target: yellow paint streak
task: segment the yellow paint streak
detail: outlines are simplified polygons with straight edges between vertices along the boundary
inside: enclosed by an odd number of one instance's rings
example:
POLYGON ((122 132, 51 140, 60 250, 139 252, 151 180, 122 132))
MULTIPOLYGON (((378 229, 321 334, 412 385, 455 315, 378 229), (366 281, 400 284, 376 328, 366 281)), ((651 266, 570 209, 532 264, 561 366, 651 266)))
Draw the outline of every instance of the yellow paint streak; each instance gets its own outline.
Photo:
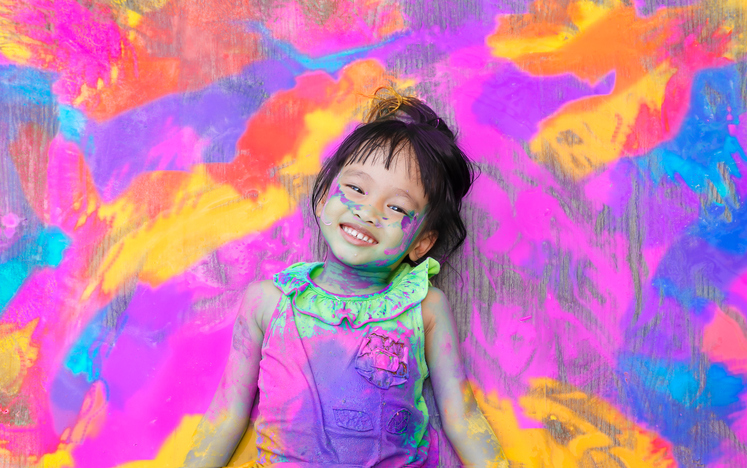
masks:
POLYGON ((734 61, 743 61, 747 53, 747 4, 742 0, 727 0, 723 6, 720 13, 724 17, 724 22, 721 27, 721 32, 731 34, 728 48, 724 55, 727 58, 734 61))
POLYGON ((22 41, 24 37, 17 32, 17 26, 11 18, 13 17, 13 3, 0 0, 0 53, 10 61, 21 64, 26 64, 32 55, 30 50, 18 40, 22 41))
POLYGON ((615 1, 604 3, 588 0, 583 0, 574 3, 570 3, 568 9, 569 16, 573 23, 577 26, 578 30, 583 31, 589 28, 609 14, 612 9, 617 8, 621 2, 615 1))
POLYGON ((127 25, 132 28, 133 28, 137 27, 142 19, 142 15, 132 10, 127 9, 126 13, 127 25))
POLYGON ((501 399, 494 395, 486 395, 473 384, 476 399, 499 440, 511 465, 533 468, 557 467, 562 468, 584 468, 592 454, 597 466, 617 466, 614 456, 626 463, 626 467, 645 468, 674 468, 676 464, 670 452, 671 446, 658 436, 636 425, 605 401, 588 395, 571 386, 549 379, 535 379, 527 393, 520 399, 519 404, 525 416, 544 423, 544 428, 523 429, 519 426, 514 407, 509 399, 501 399))
POLYGON ((8 395, 15 395, 20 389, 28 370, 36 360, 38 355, 38 347, 31 344, 31 337, 40 319, 36 318, 21 329, 17 328, 15 324, 0 324, 0 391, 8 395))
POLYGON ((313 111, 303 117, 306 128, 306 134, 300 144, 296 154, 286 156, 281 164, 284 168, 278 172, 283 175, 313 175, 319 172, 322 153, 325 147, 333 140, 341 135, 351 118, 353 109, 351 105, 348 109, 322 110, 313 111))
POLYGON ((183 464, 192 441, 192 437, 201 419, 201 415, 188 415, 183 417, 179 425, 169 436, 162 445, 155 459, 149 460, 134 461, 118 465, 118 468, 178 468, 183 464))
MULTIPOLYGON (((32 456, 28 458, 23 466, 28 466, 28 468, 73 468, 75 465, 74 460, 71 454, 73 447, 67 444, 59 444, 58 448, 54 452, 45 454, 40 457, 32 456)), ((0 461, 3 461, 4 453, 0 450, 0 461)), ((17 463, 18 458, 14 457, 17 463)))
POLYGON ((542 24, 542 28, 537 28, 536 33, 521 37, 514 37, 500 33, 493 34, 487 37, 486 42, 493 56, 514 60, 528 54, 549 53, 562 48, 577 36, 595 25, 619 5, 618 1, 602 4, 589 0, 583 0, 570 3, 566 13, 572 25, 542 24))
POLYGON ((172 208, 161 211, 153 220, 138 216, 138 200, 126 198, 99 209, 99 216, 110 224, 112 233, 126 232, 111 243, 92 282, 85 291, 83 297, 88 298, 99 285, 104 294, 112 293, 137 274, 139 280, 155 286, 184 271, 192 264, 208 253, 228 242, 267 228, 278 219, 289 214, 294 205, 287 192, 278 186, 270 185, 256 198, 244 198, 230 185, 214 183, 199 166, 195 172, 176 192, 172 208))
POLYGON ((542 162, 558 164, 564 172, 577 178, 584 177, 599 167, 618 158, 643 106, 647 106, 652 109, 660 109, 664 99, 667 82, 677 71, 665 63, 644 76, 627 89, 616 91, 611 96, 599 96, 568 104, 554 117, 544 120, 540 126, 540 130, 530 144, 531 153, 542 162))
POLYGON ((40 468, 74 468, 74 461, 68 448, 58 448, 58 450, 53 453, 43 455, 37 466, 40 468))
POLYGON ((90 87, 84 83, 81 85, 81 89, 79 94, 73 101, 73 106, 79 106, 83 102, 92 97, 96 94, 95 89, 90 87))
POLYGON ((31 53, 28 48, 20 44, 11 42, 6 38, 8 37, 0 32, 0 52, 10 61, 21 64, 25 64, 31 56, 31 53))

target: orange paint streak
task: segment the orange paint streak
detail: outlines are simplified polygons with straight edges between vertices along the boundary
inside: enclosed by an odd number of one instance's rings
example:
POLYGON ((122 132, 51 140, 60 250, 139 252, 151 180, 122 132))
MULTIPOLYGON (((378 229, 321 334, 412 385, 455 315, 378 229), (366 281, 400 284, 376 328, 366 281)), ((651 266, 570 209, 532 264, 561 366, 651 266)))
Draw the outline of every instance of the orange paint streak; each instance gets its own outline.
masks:
POLYGON ((671 444, 656 434, 641 427, 627 418, 604 400, 586 394, 573 386, 549 379, 543 378, 533 380, 527 393, 519 399, 519 404, 525 415, 543 424, 543 428, 523 428, 519 426, 514 407, 510 400, 499 398, 496 394, 484 394, 476 383, 472 382, 477 402, 497 436, 510 463, 529 468, 559 467, 568 468, 584 468, 592 458, 597 466, 619 466, 616 460, 623 461, 623 466, 646 468, 674 468, 676 463, 673 457, 671 444))
MULTIPOLYGON (((567 174, 580 178, 623 155, 635 155, 645 153, 678 131, 686 115, 692 81, 696 73, 705 68, 729 64, 728 56, 737 37, 734 31, 725 26, 729 19, 726 13, 712 21, 691 21, 692 18, 711 18, 706 6, 695 5, 686 7, 661 9, 649 17, 638 17, 633 6, 618 2, 599 4, 586 0, 576 0, 569 2, 535 2, 528 13, 501 18, 495 32, 486 39, 495 56, 511 59, 522 69, 539 76, 571 73, 592 84, 614 72, 615 85, 610 95, 592 96, 571 102, 540 123, 540 130, 529 146, 533 155, 543 163, 559 166, 567 174)), ((736 6, 723 5, 728 11, 740 9, 736 6)))
POLYGON ((622 87, 634 82, 667 57, 661 48, 666 42, 669 28, 680 22, 679 16, 684 12, 671 9, 661 10, 648 18, 638 18, 633 6, 625 6, 621 3, 607 9, 600 18, 590 24, 583 25, 574 12, 583 1, 565 2, 534 2, 530 12, 524 15, 511 15, 501 19, 495 33, 486 38, 488 45, 497 45, 503 40, 516 38, 528 41, 534 38, 553 36, 567 30, 567 39, 558 45, 554 50, 545 52, 528 50, 513 61, 527 72, 540 76, 547 76, 565 73, 572 73, 584 80, 595 83, 614 70, 618 71, 617 84, 622 87))

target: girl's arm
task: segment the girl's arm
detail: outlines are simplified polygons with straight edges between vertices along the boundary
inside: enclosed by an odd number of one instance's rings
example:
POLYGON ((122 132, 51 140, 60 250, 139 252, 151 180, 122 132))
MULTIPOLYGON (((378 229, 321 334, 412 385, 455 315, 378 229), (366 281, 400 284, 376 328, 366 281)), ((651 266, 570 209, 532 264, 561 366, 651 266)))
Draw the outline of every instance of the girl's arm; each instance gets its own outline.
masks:
POLYGON ((422 304, 422 312, 425 330, 425 353, 437 404, 441 414, 444 430, 464 465, 470 467, 493 467, 508 468, 508 463, 494 433, 477 405, 461 361, 455 324, 447 301, 442 291, 432 286, 422 304))
POLYGON ((199 424, 192 441, 192 447, 185 460, 184 468, 224 467, 231 457, 249 424, 251 411, 257 389, 258 372, 265 325, 265 317, 269 317, 280 296, 279 292, 269 280, 251 284, 245 294, 233 329, 232 344, 224 373, 210 405, 199 424))

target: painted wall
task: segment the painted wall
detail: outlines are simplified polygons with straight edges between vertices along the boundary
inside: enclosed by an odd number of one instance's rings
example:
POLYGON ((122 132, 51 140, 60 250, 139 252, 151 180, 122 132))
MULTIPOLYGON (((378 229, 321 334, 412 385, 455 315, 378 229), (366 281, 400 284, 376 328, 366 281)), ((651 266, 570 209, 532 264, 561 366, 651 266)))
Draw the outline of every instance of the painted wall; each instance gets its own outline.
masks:
MULTIPOLYGON (((320 161, 361 118, 367 94, 385 83, 422 97, 459 129, 460 142, 483 171, 467 203, 470 236, 462 253, 439 279, 456 311, 464 352, 481 403, 511 460, 524 467, 747 467, 747 229, 746 147, 747 143, 747 13, 743 0, 350 0, 127 0, 0 0, 0 467, 176 467, 220 377, 242 288, 299 260, 317 260, 317 233, 303 207, 320 161)), ((442 436, 440 446, 442 467, 454 462, 453 453, 442 436)))

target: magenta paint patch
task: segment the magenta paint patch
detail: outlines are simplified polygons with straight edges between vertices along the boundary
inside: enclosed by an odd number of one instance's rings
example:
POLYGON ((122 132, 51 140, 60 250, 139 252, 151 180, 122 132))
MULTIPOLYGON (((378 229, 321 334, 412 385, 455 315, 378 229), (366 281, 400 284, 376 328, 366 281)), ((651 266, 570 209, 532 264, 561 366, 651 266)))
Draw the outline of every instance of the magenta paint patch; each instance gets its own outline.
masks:
MULTIPOLYGON (((249 283, 267 279, 294 263, 318 261, 323 248, 308 202, 310 182, 323 161, 361 120, 369 94, 387 84, 422 99, 437 111, 481 172, 463 206, 469 236, 462 248, 434 281, 451 302, 466 370, 500 441, 517 466, 561 461, 568 466, 621 463, 638 467, 740 464, 747 439, 744 384, 747 248, 745 63, 740 3, 642 0, 633 3, 445 1, 371 1, 228 5, 225 1, 97 3, 9 1, 0 15, 5 41, 0 48, 0 374, 0 463, 34 465, 53 453, 77 467, 120 466, 137 460, 155 467, 158 452, 186 455, 192 418, 205 412, 219 383, 231 344, 231 328, 249 283), (611 440, 590 452, 579 448, 585 440, 611 440)), ((380 338, 363 352, 358 335, 331 340, 309 331, 315 353, 339 356, 353 352, 346 367, 360 382, 361 395, 411 385, 421 370, 400 368, 412 358, 401 345, 413 335, 380 338)), ((438 453, 442 467, 459 464, 444 432, 420 434, 424 414, 399 401, 382 416, 360 406, 338 403, 324 416, 340 430, 391 437, 423 436, 419 453, 438 453)), ((294 383, 272 395, 291 419, 308 416, 305 390, 294 383)), ((428 216, 427 211, 402 218, 403 246, 415 239, 428 216)), ((266 429, 259 441, 303 452, 304 442, 274 441, 266 429)), ((363 209, 344 195, 335 180, 329 193, 352 210, 363 209)))

